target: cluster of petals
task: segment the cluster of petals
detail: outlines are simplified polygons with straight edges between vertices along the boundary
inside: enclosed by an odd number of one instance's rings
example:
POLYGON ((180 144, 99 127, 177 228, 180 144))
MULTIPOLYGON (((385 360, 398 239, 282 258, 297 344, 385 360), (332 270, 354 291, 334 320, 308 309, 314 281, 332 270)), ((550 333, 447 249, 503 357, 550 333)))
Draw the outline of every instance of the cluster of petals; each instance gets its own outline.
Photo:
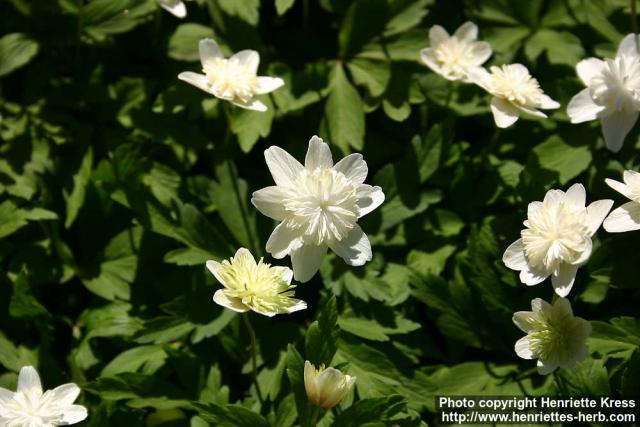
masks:
POLYGON ((525 359, 537 359, 537 369, 540 374, 546 375, 558 368, 571 368, 578 362, 586 358, 588 352, 586 341, 592 330, 590 323, 582 318, 574 317, 570 302, 564 298, 558 298, 552 305, 541 299, 537 298, 531 301, 532 311, 524 311, 516 312, 513 316, 513 322, 527 335, 517 341, 515 345, 515 350, 518 356, 525 359))
POLYGON ((488 60, 492 53, 491 47, 487 42, 477 41, 478 28, 473 22, 466 22, 456 30, 453 35, 449 35, 445 29, 438 25, 433 26, 429 32, 430 47, 421 50, 421 59, 428 67, 448 80, 456 80, 469 81, 467 74, 470 69, 481 66, 488 60))
POLYGON ((187 71, 179 74, 178 78, 199 88, 211 94, 220 99, 228 101, 237 106, 247 109, 263 112, 267 110, 266 105, 255 97, 257 95, 269 93, 284 85, 284 81, 279 77, 257 76, 257 72, 260 60, 258 52, 251 50, 243 50, 236 53, 229 58, 225 58, 216 42, 212 39, 207 38, 199 41, 199 53, 203 74, 187 71))
POLYGON ((330 367, 325 369, 323 365, 318 369, 311 363, 307 360, 304 367, 304 383, 308 399, 314 405, 321 408, 328 409, 337 405, 345 397, 356 381, 356 377, 343 374, 340 370, 330 367))
POLYGON ((187 16, 187 11, 185 3, 181 0, 156 0, 160 7, 167 11, 173 15, 179 18, 183 18, 187 16))
POLYGON ((592 251, 592 237, 600 226, 612 207, 613 201, 605 199, 593 202, 585 207, 586 193, 582 184, 574 184, 566 192, 555 189, 547 192, 542 202, 534 201, 528 205, 527 219, 523 223, 525 227, 521 232, 521 237, 508 247, 503 256, 503 262, 509 268, 520 272, 520 281, 529 286, 539 284, 550 276, 555 292, 562 297, 567 296, 573 286, 577 269, 587 261, 592 251))
POLYGON ((237 312, 246 312, 251 310, 260 314, 271 317, 277 314, 290 313, 307 308, 305 301, 292 298, 295 286, 290 284, 294 273, 288 267, 272 266, 261 259, 257 262, 249 250, 240 247, 233 258, 219 262, 212 260, 207 261, 206 267, 225 288, 215 291, 213 299, 216 303, 237 312))
POLYGON ((268 239, 266 249, 276 260, 290 255, 295 279, 301 282, 309 281, 318 270, 329 247, 351 266, 361 266, 373 258, 369 239, 357 223, 358 219, 375 209, 385 200, 381 187, 364 184, 368 171, 367 165, 360 154, 350 154, 334 165, 329 147, 321 138, 314 136, 310 140, 304 166, 283 149, 273 146, 265 151, 266 163, 276 184, 254 192, 251 201, 261 213, 280 222, 268 239))
POLYGON ((610 187, 631 200, 619 207, 613 210, 605 220, 603 226, 607 232, 622 232, 640 230, 640 173, 630 170, 626 170, 623 174, 623 182, 616 181, 608 178, 605 181, 610 187))
POLYGON ((87 411, 84 406, 73 404, 80 392, 79 387, 73 383, 64 384, 52 390, 43 391, 39 375, 32 366, 21 367, 18 379, 17 391, 13 392, 0 387, 0 426, 9 427, 49 427, 75 424, 84 420, 87 416, 87 411))
POLYGON ((576 67, 577 74, 586 87, 571 99, 567 111, 572 123, 578 123, 595 120, 600 121, 606 145, 609 150, 616 152, 620 150, 627 135, 637 121, 640 108, 640 57, 637 46, 638 40, 634 34, 629 34, 623 39, 618 48, 615 58, 602 60, 597 58, 588 58, 579 62, 576 67))

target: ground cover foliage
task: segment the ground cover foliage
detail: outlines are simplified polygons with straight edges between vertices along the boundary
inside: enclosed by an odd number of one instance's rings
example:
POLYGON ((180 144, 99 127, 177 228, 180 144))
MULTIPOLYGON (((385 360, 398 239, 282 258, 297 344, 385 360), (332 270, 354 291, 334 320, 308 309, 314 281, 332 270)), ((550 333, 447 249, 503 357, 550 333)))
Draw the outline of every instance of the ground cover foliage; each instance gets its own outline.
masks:
POLYGON ((624 198, 605 185, 605 178, 619 179, 624 169, 638 169, 638 132, 633 129, 620 153, 607 151, 597 122, 571 125, 565 111, 570 98, 584 88, 575 74, 575 63, 589 56, 612 57, 623 35, 632 32, 629 4, 623 1, 573 0, 521 1, 333 0, 199 0, 187 3, 188 16, 181 20, 161 10, 155 1, 120 0, 46 1, 9 0, 0 7, 0 87, 0 387, 14 390, 21 366, 35 365, 47 386, 74 381, 84 390, 80 402, 90 410, 84 425, 173 426, 309 426, 310 414, 302 379, 304 361, 335 366, 358 378, 353 391, 337 410, 325 412, 318 425, 423 425, 434 421, 436 395, 639 395, 640 337, 637 232, 614 234, 597 231, 592 258, 580 269, 570 298, 575 314, 593 322, 588 357, 572 369, 545 376, 537 374, 534 362, 517 358, 513 343, 523 335, 512 322, 513 312, 529 309, 532 298, 551 300, 554 291, 548 282, 528 288, 500 261, 505 248, 518 237, 529 201, 541 200, 548 189, 584 183, 589 201, 610 198, 620 205, 624 198), (387 198, 381 207, 359 221, 373 245, 373 259, 363 267, 350 267, 333 254, 325 259, 317 276, 296 288, 296 296, 308 302, 307 310, 271 318, 249 313, 258 341, 258 382, 264 402, 260 403, 251 375, 250 339, 241 317, 211 301, 220 285, 204 267, 206 259, 229 259, 240 246, 283 266, 290 260, 271 260, 263 248, 275 224, 250 205, 251 192, 272 184, 262 151, 276 144, 301 160, 314 133, 330 143, 334 158, 361 151, 369 166, 368 183, 382 187, 387 198), (498 130, 491 117, 488 95, 475 85, 448 82, 420 63, 419 51, 428 45, 428 28, 438 23, 451 32, 468 19, 474 21, 495 52, 488 64, 523 62, 560 107, 548 119, 522 118, 511 128, 498 130), (261 53, 260 74, 284 78, 285 86, 260 99, 269 107, 265 113, 239 109, 176 79, 180 71, 199 71, 198 40, 212 36, 227 53, 249 48, 261 53))

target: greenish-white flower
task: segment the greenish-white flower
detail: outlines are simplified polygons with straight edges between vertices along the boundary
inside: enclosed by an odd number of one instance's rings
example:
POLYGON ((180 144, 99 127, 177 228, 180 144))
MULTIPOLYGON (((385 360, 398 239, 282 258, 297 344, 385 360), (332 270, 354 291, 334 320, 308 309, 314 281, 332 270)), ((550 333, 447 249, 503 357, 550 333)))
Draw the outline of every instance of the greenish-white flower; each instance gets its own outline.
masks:
POLYGON ((478 29, 474 23, 466 22, 456 30, 453 35, 449 35, 445 29, 438 25, 433 26, 429 32, 430 47, 421 50, 421 59, 428 67, 448 80, 460 80, 468 82, 467 73, 471 68, 478 67, 485 63, 492 54, 492 50, 488 42, 477 41, 478 29))
POLYGON ((592 330, 591 325, 588 321, 573 315, 572 309, 569 301, 564 298, 558 298, 552 305, 541 299, 537 298, 531 301, 532 311, 522 311, 514 313, 513 322, 527 335, 516 342, 515 349, 518 356, 525 359, 537 359, 537 367, 540 374, 546 375, 558 368, 570 368, 587 356, 588 352, 586 341, 592 330))
POLYGON ((276 184, 254 192, 251 200, 255 207, 265 215, 281 222, 274 230, 266 245, 266 250, 279 260, 290 254, 295 279, 305 283, 317 272, 329 247, 350 265, 361 266, 372 258, 371 246, 367 236, 357 223, 358 219, 375 209, 385 200, 381 187, 364 184, 368 171, 367 165, 360 154, 351 154, 334 165, 329 146, 315 135, 310 139, 304 166, 284 150, 274 145, 265 151, 265 159, 276 184))
POLYGON ((178 78, 199 88, 219 98, 230 102, 242 108, 263 112, 267 110, 266 105, 254 97, 257 95, 269 93, 284 85, 284 81, 278 77, 256 76, 260 59, 258 52, 251 50, 241 50, 229 58, 225 58, 216 42, 212 39, 204 39, 199 42, 199 53, 204 75, 187 71, 179 74, 178 78))
POLYGON ((263 262, 262 257, 257 263, 250 251, 244 248, 239 248, 233 258, 219 262, 211 260, 207 261, 206 267, 225 288, 215 292, 213 299, 216 303, 237 312, 246 312, 250 310, 270 317, 278 314, 291 313, 308 307, 304 301, 292 297, 295 286, 290 284, 294 273, 288 267, 274 266, 263 262))
POLYGON ((73 404, 80 392, 79 387, 73 383, 65 384, 43 393, 40 377, 35 369, 30 366, 21 368, 18 379, 17 391, 13 392, 0 387, 0 426, 7 427, 49 427, 75 424, 87 418, 87 409, 83 406, 73 404))
POLYGON ((548 117, 538 109, 555 109, 561 105, 552 99, 544 93, 537 80, 531 76, 528 70, 524 65, 515 63, 501 66, 492 66, 489 71, 480 67, 470 69, 468 73, 469 80, 483 88, 492 95, 491 108, 496 125, 500 128, 507 128, 516 122, 522 113, 526 113, 535 116, 544 118, 548 117))
POLYGON ((182 18, 186 17, 187 13, 186 7, 185 3, 181 0, 156 0, 159 5, 165 10, 177 17, 182 18))
POLYGON ((640 230, 640 173, 632 170, 626 170, 623 174, 623 179, 624 183, 607 178, 605 181, 609 186, 631 200, 619 207, 613 210, 604 221, 603 226, 606 231, 611 232, 622 232, 640 230))
POLYGON ((304 367, 304 380, 306 392, 309 400, 315 406, 326 409, 334 407, 343 399, 352 387, 357 378, 342 373, 341 371, 331 367, 325 369, 323 365, 318 369, 310 362, 307 360, 304 367))
POLYGON ((554 189, 547 192, 542 202, 536 201, 528 205, 527 219, 523 223, 526 228, 521 231, 521 237, 508 247, 503 256, 503 261, 507 267, 520 272, 520 281, 529 286, 540 283, 550 276, 556 293, 563 297, 569 294, 574 282, 577 269, 587 261, 592 251, 592 237, 600 226, 611 208, 613 201, 608 199, 596 201, 585 207, 586 193, 582 184, 574 184, 566 192, 554 189))

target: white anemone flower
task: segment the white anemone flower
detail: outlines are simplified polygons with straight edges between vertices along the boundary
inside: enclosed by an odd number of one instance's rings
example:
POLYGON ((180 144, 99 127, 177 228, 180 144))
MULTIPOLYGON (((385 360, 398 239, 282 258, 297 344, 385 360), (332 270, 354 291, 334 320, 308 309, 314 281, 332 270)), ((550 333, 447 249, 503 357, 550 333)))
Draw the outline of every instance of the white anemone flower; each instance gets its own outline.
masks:
POLYGON ((626 203, 612 211, 604 221, 603 226, 606 231, 611 232, 622 232, 640 230, 640 173, 630 170, 626 170, 623 174, 623 179, 624 183, 607 178, 605 181, 610 187, 630 199, 632 201, 626 203))
POLYGON ((555 292, 562 297, 568 295, 573 285, 578 267, 584 264, 592 253, 592 237, 600 226, 613 204, 612 200, 598 200, 585 207, 586 195, 583 184, 574 184, 565 192, 554 189, 547 192, 542 202, 536 201, 529 204, 527 218, 523 223, 526 228, 521 231, 521 237, 508 247, 503 256, 503 262, 509 268, 520 272, 520 281, 529 287, 540 283, 550 276, 555 292))
POLYGON ((87 409, 83 406, 73 404, 80 392, 79 387, 73 383, 65 384, 43 393, 40 377, 35 369, 29 365, 20 369, 17 389, 15 393, 0 387, 0 426, 13 427, 49 427, 74 424, 83 421, 87 416, 87 409))
POLYGON ((526 113, 535 116, 544 118, 548 117, 538 109, 555 109, 561 105, 552 99, 544 93, 536 79, 531 76, 528 70, 523 64, 511 64, 491 67, 490 72, 483 68, 478 67, 469 70, 468 76, 471 81, 484 89, 493 96, 491 103, 491 109, 496 125, 500 128, 507 128, 516 122, 522 113, 526 113))
POLYGON ((181 0, 156 0, 159 5, 164 9, 173 15, 179 18, 183 18, 187 16, 187 11, 185 3, 181 0))
POLYGON ((634 34, 628 34, 620 44, 615 58, 602 60, 595 58, 588 58, 579 62, 576 67, 577 74, 583 83, 587 87, 572 98, 567 108, 567 112, 573 124, 599 119, 607 148, 613 152, 618 152, 621 148, 625 138, 637 121, 640 108, 640 59, 636 45, 636 38, 634 34))
POLYGON ((294 273, 288 267, 274 266, 263 262, 262 257, 257 264, 250 251, 241 247, 230 260, 225 260, 221 263, 212 260, 206 261, 206 267, 225 288, 215 292, 213 299, 216 303, 237 312, 246 312, 251 310, 263 315, 271 317, 277 314, 292 313, 306 308, 307 304, 303 301, 291 297, 294 293, 295 286, 290 284, 294 273))
POLYGON ((516 342, 515 351, 519 357, 526 359, 537 359, 537 369, 540 374, 546 375, 558 368, 572 368, 578 362, 586 358, 588 351, 586 341, 592 330, 590 322, 578 317, 574 317, 570 303, 566 298, 558 298, 552 305, 541 299, 537 298, 531 301, 532 311, 522 311, 514 313, 513 322, 527 335, 516 342))
POLYGON ((460 80, 468 82, 467 73, 469 69, 480 66, 488 60, 493 52, 488 42, 476 41, 478 34, 478 28, 473 22, 466 22, 455 31, 454 35, 449 35, 445 29, 438 25, 433 26, 429 32, 430 47, 421 50, 421 59, 428 67, 448 80, 460 80))
POLYGON ((212 39, 207 38, 199 41, 199 52, 204 75, 192 72, 183 72, 179 74, 178 78, 199 88, 221 99, 226 100, 242 108, 263 112, 267 110, 266 105, 254 97, 257 95, 269 93, 284 85, 284 81, 278 77, 256 76, 260 59, 258 52, 251 50, 243 50, 236 53, 228 59, 224 57, 217 43, 212 39))
POLYGON ((304 166, 284 150, 274 145, 265 151, 266 162, 276 184, 254 192, 251 200, 254 206, 265 215, 281 222, 273 231, 266 245, 266 250, 279 260, 290 254, 295 279, 305 283, 317 272, 329 247, 350 265, 359 267, 372 259, 372 253, 369 239, 357 223, 358 219, 375 209, 385 200, 381 187, 363 184, 369 170, 361 154, 351 154, 334 165, 329 146, 316 136, 310 139, 304 166))
POLYGON ((357 378, 342 373, 340 370, 330 367, 325 369, 323 365, 318 369, 311 363, 307 360, 304 367, 304 380, 307 396, 310 402, 314 405, 321 408, 328 409, 337 405, 346 395, 352 387, 357 378))

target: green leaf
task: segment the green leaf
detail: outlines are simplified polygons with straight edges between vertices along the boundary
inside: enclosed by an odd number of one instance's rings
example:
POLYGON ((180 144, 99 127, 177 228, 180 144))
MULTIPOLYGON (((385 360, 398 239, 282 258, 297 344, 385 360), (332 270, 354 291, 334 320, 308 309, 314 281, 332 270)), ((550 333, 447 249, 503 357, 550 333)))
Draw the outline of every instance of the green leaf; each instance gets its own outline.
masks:
POLYGON ((70 228, 77 216, 84 202, 87 186, 90 179, 93 161, 93 152, 90 146, 83 157, 77 173, 73 177, 73 189, 70 194, 63 190, 66 204, 66 213, 65 228, 70 228))
POLYGON ((532 36, 527 42, 525 49, 525 53, 531 62, 535 61, 542 52, 545 50, 550 63, 555 64, 564 64, 572 67, 584 57, 585 53, 581 45, 580 39, 568 32, 560 32, 548 29, 541 29, 532 36))
POLYGON ((636 349, 640 346, 640 319, 631 317, 620 317, 611 319, 609 323, 598 321, 591 321, 593 331, 589 341, 589 346, 590 350, 604 355, 610 355, 614 357, 627 357, 636 349))
POLYGON ((231 0, 219 0, 218 3, 221 9, 229 15, 240 18, 240 19, 253 26, 257 26, 260 17, 259 12, 260 4, 260 0, 245 0, 241 1, 231 0))
POLYGON ((288 344, 286 362, 286 370, 289 381, 294 394, 298 414, 301 427, 310 427, 310 407, 304 383, 304 367, 305 361, 292 344, 288 344))
POLYGON ((105 366, 101 372, 101 376, 113 376, 120 373, 129 372, 136 372, 140 370, 145 374, 151 375, 164 365, 167 355, 164 349, 161 345, 146 345, 132 348, 121 353, 105 366))
POLYGON ((108 36, 129 31, 142 22, 144 18, 155 10, 157 6, 154 1, 144 0, 142 2, 135 0, 93 0, 83 7, 84 30, 89 36, 98 41, 104 41, 108 36))
POLYGON ((206 404, 194 403, 194 406, 202 418, 209 422, 221 427, 271 427, 266 419, 260 415, 248 409, 238 405, 229 405, 223 406, 210 403, 206 404))
POLYGON ((296 0, 275 0, 275 5, 278 15, 284 15, 294 4, 296 0))
POLYGON ((267 111, 261 112, 246 109, 234 106, 230 108, 230 123, 231 129, 237 137, 241 150, 245 153, 249 153, 260 138, 266 138, 270 134, 274 116, 274 108, 270 98, 266 96, 259 98, 267 107, 267 111))
POLYGON ((13 291, 9 305, 9 314, 15 318, 31 318, 50 315, 45 307, 36 299, 32 293, 30 284, 27 277, 26 273, 23 269, 13 282, 13 291))
POLYGON ((561 369, 558 374, 562 379, 562 385, 567 388, 565 392, 571 395, 584 396, 610 396, 611 392, 607 370, 604 365, 604 361, 589 358, 581 362, 571 369, 561 369))
POLYGON ((570 145, 557 136, 552 136, 544 142, 535 147, 531 153, 530 160, 534 159, 541 168, 547 170, 557 173, 559 183, 563 185, 570 181, 588 168, 592 160, 592 156, 588 146, 578 146, 570 145))
POLYGON ((404 32, 420 24, 426 15, 428 14, 427 7, 433 0, 395 0, 387 2, 389 3, 390 14, 394 16, 386 24, 384 35, 389 36, 404 32))
POLYGON ((333 426, 338 427, 358 427, 370 423, 384 421, 392 421, 391 417, 404 409, 406 402, 402 396, 396 395, 392 395, 387 397, 371 398, 359 400, 343 412, 339 414, 334 421, 333 426))
POLYGON ((214 33, 211 28, 200 24, 192 23, 186 23, 178 26, 175 31, 170 37, 168 47, 168 56, 177 60, 193 62, 200 60, 199 51, 199 40, 206 38, 214 38, 214 33))
POLYGON ((361 48, 374 37, 381 34, 384 30, 388 14, 387 3, 383 0, 356 0, 351 5, 343 21, 338 36, 340 54, 344 56, 352 55, 360 51, 361 48))
POLYGON ((341 65, 337 64, 334 70, 331 86, 331 91, 326 103, 325 110, 325 116, 327 121, 329 136, 329 141, 339 147, 345 152, 349 152, 349 147, 353 147, 357 150, 362 150, 364 144, 365 124, 363 105, 362 101, 358 93, 348 80, 341 65))
POLYGON ((336 298, 333 295, 325 304, 319 312, 317 320, 312 323, 307 330, 305 347, 307 359, 317 366, 330 364, 337 350, 337 340, 339 333, 339 329, 337 326, 337 319, 338 319, 336 298))
POLYGON ((25 65, 31 61, 35 57, 39 50, 39 44, 27 35, 20 33, 11 33, 0 38, 0 77, 4 76, 25 65))
POLYGON ((389 64, 387 62, 364 59, 356 58, 348 62, 347 66, 356 84, 363 86, 368 90, 370 97, 379 97, 384 93, 391 76, 389 64))

